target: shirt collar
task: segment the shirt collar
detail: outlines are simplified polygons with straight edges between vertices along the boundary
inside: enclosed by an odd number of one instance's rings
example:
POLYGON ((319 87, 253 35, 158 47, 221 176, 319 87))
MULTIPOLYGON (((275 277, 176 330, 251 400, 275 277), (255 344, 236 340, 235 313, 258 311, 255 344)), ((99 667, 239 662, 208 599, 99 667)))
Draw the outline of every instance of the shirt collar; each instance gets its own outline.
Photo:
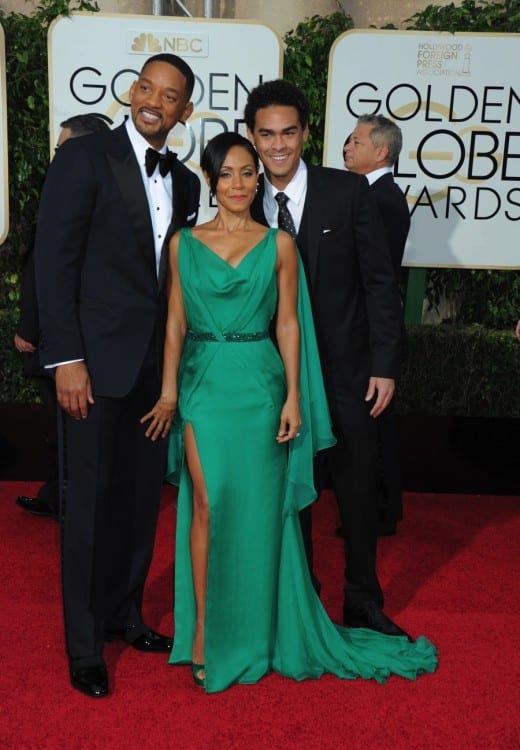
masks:
POLYGON ((381 177, 385 174, 393 172, 392 168, 388 166, 383 167, 368 173, 365 176, 371 186, 375 182, 381 177))
MULTIPOLYGON (((296 173, 283 191, 291 201, 298 205, 305 199, 306 186, 307 182, 307 167, 304 161, 300 159, 296 173)), ((265 174, 265 182, 266 192, 270 203, 275 204, 274 196, 281 191, 273 186, 265 174)))

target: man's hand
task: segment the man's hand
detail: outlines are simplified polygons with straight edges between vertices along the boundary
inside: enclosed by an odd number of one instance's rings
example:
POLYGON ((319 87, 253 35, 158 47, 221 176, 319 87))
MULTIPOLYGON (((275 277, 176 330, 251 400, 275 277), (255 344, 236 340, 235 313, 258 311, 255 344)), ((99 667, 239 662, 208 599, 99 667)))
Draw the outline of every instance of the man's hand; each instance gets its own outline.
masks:
POLYGON ((24 339, 17 334, 15 334, 14 339, 14 345, 18 352, 25 353, 32 353, 36 351, 36 347, 30 342, 24 339))
POLYGON ((60 365, 56 369, 56 386, 57 400, 62 409, 77 420, 86 418, 88 414, 88 404, 93 404, 94 400, 92 394, 90 378, 87 368, 83 361, 60 365))
POLYGON ((387 408, 391 401, 395 390, 395 382, 393 378, 370 377, 368 389, 364 401, 369 402, 375 397, 377 391, 377 398, 370 412, 370 416, 377 418, 387 408))

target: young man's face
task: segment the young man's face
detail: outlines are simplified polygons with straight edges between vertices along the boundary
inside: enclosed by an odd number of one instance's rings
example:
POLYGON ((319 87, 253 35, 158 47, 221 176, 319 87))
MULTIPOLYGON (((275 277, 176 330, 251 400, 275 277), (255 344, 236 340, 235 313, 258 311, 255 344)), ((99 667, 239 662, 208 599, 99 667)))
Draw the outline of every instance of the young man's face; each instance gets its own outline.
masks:
POLYGON ((132 85, 130 91, 131 117, 137 130, 155 149, 161 149, 170 131, 179 121, 188 119, 192 112, 194 106, 188 100, 185 77, 179 70, 167 62, 155 61, 145 66, 138 79, 132 85))
POLYGON ((249 138, 253 143, 263 164, 268 178, 275 188, 282 190, 288 185, 297 170, 303 146, 308 136, 308 127, 302 128, 296 108, 291 106, 271 105, 257 110, 253 132, 248 131, 249 138))

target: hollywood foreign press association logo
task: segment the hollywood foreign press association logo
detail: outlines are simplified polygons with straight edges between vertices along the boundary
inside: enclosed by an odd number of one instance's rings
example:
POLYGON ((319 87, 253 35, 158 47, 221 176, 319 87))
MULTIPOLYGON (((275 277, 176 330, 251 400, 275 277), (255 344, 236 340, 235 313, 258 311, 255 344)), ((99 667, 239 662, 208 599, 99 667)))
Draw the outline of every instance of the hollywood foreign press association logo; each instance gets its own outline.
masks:
POLYGON ((418 75, 449 77, 467 77, 471 75, 472 45, 464 44, 456 40, 448 42, 444 41, 431 41, 418 43, 417 52, 417 71, 418 75))

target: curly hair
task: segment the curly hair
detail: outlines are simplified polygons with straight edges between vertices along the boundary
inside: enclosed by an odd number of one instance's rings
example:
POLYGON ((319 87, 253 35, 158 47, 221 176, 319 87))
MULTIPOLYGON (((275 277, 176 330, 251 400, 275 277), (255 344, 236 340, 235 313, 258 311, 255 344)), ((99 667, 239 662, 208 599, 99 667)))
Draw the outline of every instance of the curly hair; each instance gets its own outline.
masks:
POLYGON ((254 88, 249 94, 244 113, 244 118, 248 129, 252 132, 254 131, 256 114, 257 110, 265 108, 273 105, 294 107, 297 111, 300 124, 303 130, 307 127, 309 120, 309 115, 310 109, 308 99, 304 92, 295 85, 283 79, 276 79, 278 80, 268 81, 263 83, 254 88))

